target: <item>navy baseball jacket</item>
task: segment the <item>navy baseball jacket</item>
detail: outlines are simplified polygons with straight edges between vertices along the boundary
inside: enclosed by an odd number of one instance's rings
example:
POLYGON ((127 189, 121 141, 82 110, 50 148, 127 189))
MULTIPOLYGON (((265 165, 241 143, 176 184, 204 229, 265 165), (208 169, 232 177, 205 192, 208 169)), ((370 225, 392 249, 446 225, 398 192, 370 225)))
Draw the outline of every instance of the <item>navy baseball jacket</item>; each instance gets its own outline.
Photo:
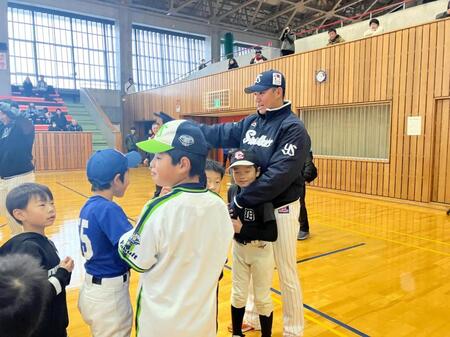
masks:
POLYGON ((253 207, 270 201, 277 208, 299 199, 302 183, 301 171, 304 165, 306 156, 311 147, 311 141, 302 121, 291 112, 291 102, 285 102, 283 106, 275 109, 267 109, 266 114, 256 113, 247 117, 240 122, 210 125, 200 125, 206 139, 212 148, 235 148, 246 149, 254 151, 258 157, 261 170, 261 176, 243 191, 236 196, 235 201, 238 207, 253 207))

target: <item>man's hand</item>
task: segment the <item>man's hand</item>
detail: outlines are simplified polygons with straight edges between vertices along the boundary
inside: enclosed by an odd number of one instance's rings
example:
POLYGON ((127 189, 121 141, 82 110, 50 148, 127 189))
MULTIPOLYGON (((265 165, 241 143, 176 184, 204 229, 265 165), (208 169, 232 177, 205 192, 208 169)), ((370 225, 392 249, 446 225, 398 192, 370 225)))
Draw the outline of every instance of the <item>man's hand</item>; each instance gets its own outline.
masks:
POLYGON ((243 225, 242 224, 242 223, 239 218, 235 219, 232 219, 232 223, 234 228, 235 233, 240 233, 241 230, 243 225))

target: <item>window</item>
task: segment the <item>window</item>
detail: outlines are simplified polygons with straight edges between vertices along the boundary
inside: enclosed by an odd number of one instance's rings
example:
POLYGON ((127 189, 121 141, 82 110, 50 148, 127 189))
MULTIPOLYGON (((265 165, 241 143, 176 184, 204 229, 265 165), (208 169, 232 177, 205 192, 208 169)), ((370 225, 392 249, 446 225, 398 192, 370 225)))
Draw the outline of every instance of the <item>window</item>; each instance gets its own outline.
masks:
POLYGON ((133 25, 132 34, 133 79, 137 84, 137 90, 146 90, 167 84, 181 79, 197 69, 201 59, 205 57, 205 38, 196 36, 161 30, 153 28, 133 25))
POLYGON ((389 159, 391 105, 385 103, 383 104, 332 107, 306 108, 301 110, 301 117, 311 138, 312 145, 312 149, 315 155, 319 155, 337 157, 345 157, 365 159, 389 159))
POLYGON ((48 84, 58 88, 75 89, 82 87, 108 89, 118 89, 118 84, 116 70, 115 31, 114 22, 90 17, 10 3, 8 9, 8 28, 10 51, 11 77, 11 83, 21 85, 26 76, 30 76, 35 86, 39 75, 44 75, 48 84))
MULTIPOLYGON (((233 56, 235 57, 246 54, 254 52, 254 45, 247 44, 236 42, 234 42, 233 47, 233 56)), ((224 40, 221 40, 221 52, 220 50, 221 56, 221 60, 223 60, 227 59, 225 52, 224 40)))

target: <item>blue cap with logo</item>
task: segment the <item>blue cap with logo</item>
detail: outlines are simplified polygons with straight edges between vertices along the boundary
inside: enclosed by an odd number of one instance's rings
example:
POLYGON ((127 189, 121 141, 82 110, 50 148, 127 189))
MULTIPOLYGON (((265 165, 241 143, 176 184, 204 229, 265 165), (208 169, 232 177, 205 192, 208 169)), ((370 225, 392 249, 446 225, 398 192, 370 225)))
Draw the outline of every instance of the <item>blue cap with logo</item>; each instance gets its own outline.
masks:
POLYGON ((276 70, 268 70, 257 75, 257 76, 253 85, 244 89, 245 93, 249 94, 250 93, 261 92, 266 90, 270 88, 274 88, 281 87, 284 91, 286 84, 284 75, 280 72, 276 70))
POLYGON ((94 153, 90 158, 87 164, 87 176, 89 181, 94 184, 101 185, 105 185, 111 182, 117 174, 122 174, 126 172, 128 168, 137 167, 142 160, 141 155, 135 151, 130 152, 125 155, 117 150, 113 149, 106 149, 104 150, 100 150, 94 153))
POLYGON ((208 152, 208 148, 206 140, 199 126, 193 122, 185 120, 174 120, 163 124, 156 134, 154 138, 136 143, 136 145, 145 152, 154 153, 162 153, 173 149, 177 149, 191 153, 206 156, 208 152))

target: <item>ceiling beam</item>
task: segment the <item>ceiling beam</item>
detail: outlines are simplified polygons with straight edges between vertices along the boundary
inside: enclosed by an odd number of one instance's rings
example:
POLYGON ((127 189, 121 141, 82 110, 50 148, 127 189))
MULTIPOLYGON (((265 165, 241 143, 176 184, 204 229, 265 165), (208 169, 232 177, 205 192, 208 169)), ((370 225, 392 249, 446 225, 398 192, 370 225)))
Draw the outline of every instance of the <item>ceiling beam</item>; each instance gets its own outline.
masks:
POLYGON ((259 0, 249 0, 239 6, 233 9, 218 17, 218 21, 220 21, 231 14, 232 14, 249 5, 259 0))
POLYGON ((178 6, 179 7, 174 7, 173 9, 168 12, 171 14, 173 14, 178 12, 185 7, 191 4, 196 1, 198 0, 188 0, 186 1, 178 6))
POLYGON ((259 0, 258 6, 257 6, 256 10, 255 10, 251 20, 250 23, 250 25, 253 25, 255 19, 260 10, 261 7, 264 0, 259 0))

